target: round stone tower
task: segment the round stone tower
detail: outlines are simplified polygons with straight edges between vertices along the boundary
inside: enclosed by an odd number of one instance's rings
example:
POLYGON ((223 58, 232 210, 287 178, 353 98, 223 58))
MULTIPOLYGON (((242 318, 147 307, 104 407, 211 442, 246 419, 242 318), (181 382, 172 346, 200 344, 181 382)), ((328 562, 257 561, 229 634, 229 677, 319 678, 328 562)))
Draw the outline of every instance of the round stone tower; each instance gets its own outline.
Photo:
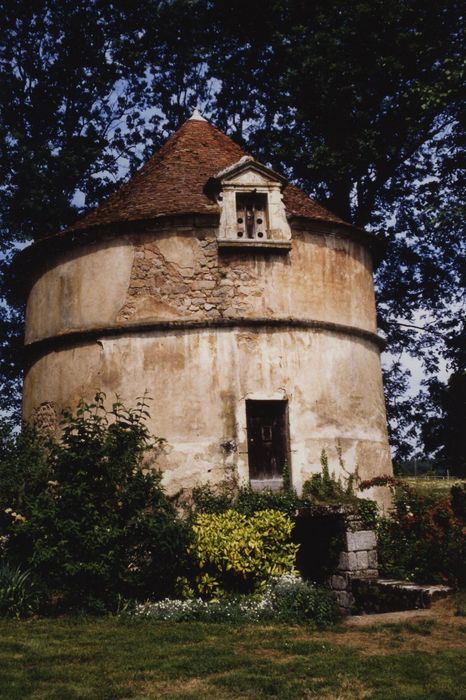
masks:
POLYGON ((207 481, 218 482, 233 475, 256 488, 281 486, 285 471, 298 491, 309 476, 320 470, 320 455, 323 448, 336 475, 357 470, 362 480, 391 472, 380 364, 381 339, 377 335, 372 269, 373 240, 369 234, 342 221, 276 173, 245 154, 239 146, 195 113, 123 188, 65 232, 38 241, 22 253, 23 269, 29 282, 25 336, 27 363, 24 383, 23 418, 52 423, 62 408, 103 390, 111 402, 116 393, 129 406, 146 391, 152 399, 150 430, 167 441, 158 461, 167 489, 172 493, 207 481))

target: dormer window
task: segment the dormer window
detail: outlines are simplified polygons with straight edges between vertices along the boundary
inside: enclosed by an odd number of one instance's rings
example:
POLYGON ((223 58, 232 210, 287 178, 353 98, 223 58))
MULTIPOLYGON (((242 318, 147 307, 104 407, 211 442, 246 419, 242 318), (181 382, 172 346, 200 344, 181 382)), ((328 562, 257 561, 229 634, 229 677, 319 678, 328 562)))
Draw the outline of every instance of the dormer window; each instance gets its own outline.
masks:
POLYGON ((237 239, 266 239, 268 236, 268 227, 267 194, 255 192, 246 192, 236 193, 237 233, 237 239))
POLYGON ((252 248, 289 250, 291 246, 291 232, 283 203, 282 190, 286 183, 285 178, 259 163, 247 155, 236 163, 220 172, 212 179, 221 209, 218 244, 220 248, 252 248))

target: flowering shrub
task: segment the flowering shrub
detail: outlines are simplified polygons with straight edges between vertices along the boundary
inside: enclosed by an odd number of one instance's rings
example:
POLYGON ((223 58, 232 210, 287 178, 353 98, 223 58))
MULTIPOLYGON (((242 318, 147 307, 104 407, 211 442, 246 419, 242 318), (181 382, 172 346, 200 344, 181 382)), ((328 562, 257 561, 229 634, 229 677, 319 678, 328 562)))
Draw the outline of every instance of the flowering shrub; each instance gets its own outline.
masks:
POLYGON ((394 488, 399 481, 394 477, 389 475, 381 475, 373 478, 369 480, 361 481, 359 484, 359 490, 363 491, 373 487, 379 487, 386 486, 392 488, 394 488))
POLYGON ((382 575, 398 577, 422 583, 437 582, 460 586, 466 585, 466 523, 464 515, 459 508, 454 509, 451 498, 437 501, 421 496, 408 486, 399 484, 395 491, 394 508, 389 518, 380 519, 378 529, 379 568, 382 575))
POLYGON ((274 612, 271 600, 265 596, 260 598, 250 595, 238 595, 233 597, 227 597, 217 600, 206 601, 201 598, 195 598, 186 600, 168 599, 156 602, 148 602, 136 606, 132 614, 136 617, 152 619, 158 621, 181 622, 193 620, 207 622, 237 622, 242 621, 257 622, 273 618, 274 612))
POLYGON ((324 588, 317 587, 297 577, 288 575, 271 580, 269 584, 268 595, 272 602, 272 606, 280 619, 289 622, 302 622, 311 623, 318 627, 326 627, 336 622, 340 615, 334 593, 324 588))
POLYGON ((208 622, 247 622, 278 621, 303 623, 321 628, 329 626, 338 621, 339 613, 333 593, 305 582, 297 576, 288 574, 280 577, 272 577, 265 587, 262 595, 243 595, 225 596, 220 599, 208 601, 198 598, 187 600, 177 600, 167 599, 157 602, 148 602, 135 606, 131 613, 135 617, 160 621, 179 622, 194 620, 208 622))
POLYGON ((194 538, 190 549, 200 570, 195 583, 200 594, 208 596, 218 595, 227 591, 246 592, 255 590, 271 577, 287 573, 294 573, 294 563, 298 547, 290 541, 293 524, 290 518, 278 511, 269 510, 259 511, 249 517, 230 509, 223 513, 213 514, 201 513, 195 517, 193 525, 194 538))

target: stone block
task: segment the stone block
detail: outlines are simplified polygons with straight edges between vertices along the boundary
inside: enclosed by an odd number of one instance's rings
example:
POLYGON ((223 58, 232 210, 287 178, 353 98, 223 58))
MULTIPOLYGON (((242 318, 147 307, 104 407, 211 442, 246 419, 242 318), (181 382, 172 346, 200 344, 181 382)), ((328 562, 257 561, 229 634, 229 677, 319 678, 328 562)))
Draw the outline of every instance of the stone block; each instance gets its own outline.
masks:
POLYGON ((368 552, 366 551, 357 551, 356 554, 357 564, 357 568, 360 570, 367 569, 369 565, 368 560, 368 552))
POLYGON ((202 281, 193 282, 191 286, 192 290, 198 290, 213 289, 217 286, 215 281, 206 280, 202 280, 202 281))
POLYGON ((377 579, 378 577, 378 569, 374 569, 370 568, 364 572, 364 576, 367 580, 367 578, 372 579, 377 579))
POLYGON ((187 294, 189 291, 189 286, 185 284, 174 284, 171 290, 172 294, 187 294))
POLYGON ((375 549, 368 552, 368 567, 372 569, 377 569, 378 565, 378 559, 377 550, 375 549))
POLYGON ((338 565, 338 569, 344 571, 352 571, 357 569, 357 563, 356 554, 353 552, 341 552, 338 565))
POLYGON ((361 612, 371 613, 376 612, 388 612, 419 609, 429 607, 433 599, 433 591, 438 591, 443 595, 447 595, 452 590, 444 586, 424 586, 408 582, 389 579, 370 579, 366 576, 362 578, 352 578, 351 589, 355 598, 357 609, 361 612))
POLYGON ((346 591, 339 591, 335 593, 338 605, 343 608, 350 610, 354 604, 354 596, 350 593, 346 591))
POLYGON ((346 532, 346 548, 348 552, 351 552, 363 550, 370 550, 376 548, 376 535, 374 531, 370 530, 360 530, 362 531, 350 532, 346 532))
POLYGON ((361 519, 358 515, 352 514, 347 514, 345 518, 346 525, 348 530, 353 532, 363 530, 364 528, 363 523, 361 519))
POLYGON ((337 575, 332 575, 330 582, 331 588, 335 590, 344 590, 346 589, 348 585, 348 581, 346 577, 341 575, 335 574, 337 575))
POLYGON ((145 287, 147 283, 144 279, 133 279, 131 282, 131 286, 134 288, 138 288, 145 287))

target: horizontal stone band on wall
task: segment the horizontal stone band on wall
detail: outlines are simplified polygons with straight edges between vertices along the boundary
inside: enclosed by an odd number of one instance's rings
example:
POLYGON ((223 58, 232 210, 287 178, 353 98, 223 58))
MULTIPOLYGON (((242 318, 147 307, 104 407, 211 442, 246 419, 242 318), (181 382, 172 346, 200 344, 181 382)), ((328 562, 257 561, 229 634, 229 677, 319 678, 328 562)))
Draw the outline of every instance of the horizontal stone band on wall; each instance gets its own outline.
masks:
POLYGON ((108 336, 127 335, 151 331, 175 331, 240 327, 245 328, 258 328, 283 329, 292 328, 327 331, 358 337, 374 344, 381 350, 385 347, 386 341, 375 333, 357 327, 325 321, 289 318, 270 319, 266 318, 225 318, 221 319, 211 319, 164 321, 149 321, 134 323, 118 324, 102 327, 94 327, 86 329, 73 330, 38 340, 24 346, 26 359, 46 353, 51 350, 108 336))

